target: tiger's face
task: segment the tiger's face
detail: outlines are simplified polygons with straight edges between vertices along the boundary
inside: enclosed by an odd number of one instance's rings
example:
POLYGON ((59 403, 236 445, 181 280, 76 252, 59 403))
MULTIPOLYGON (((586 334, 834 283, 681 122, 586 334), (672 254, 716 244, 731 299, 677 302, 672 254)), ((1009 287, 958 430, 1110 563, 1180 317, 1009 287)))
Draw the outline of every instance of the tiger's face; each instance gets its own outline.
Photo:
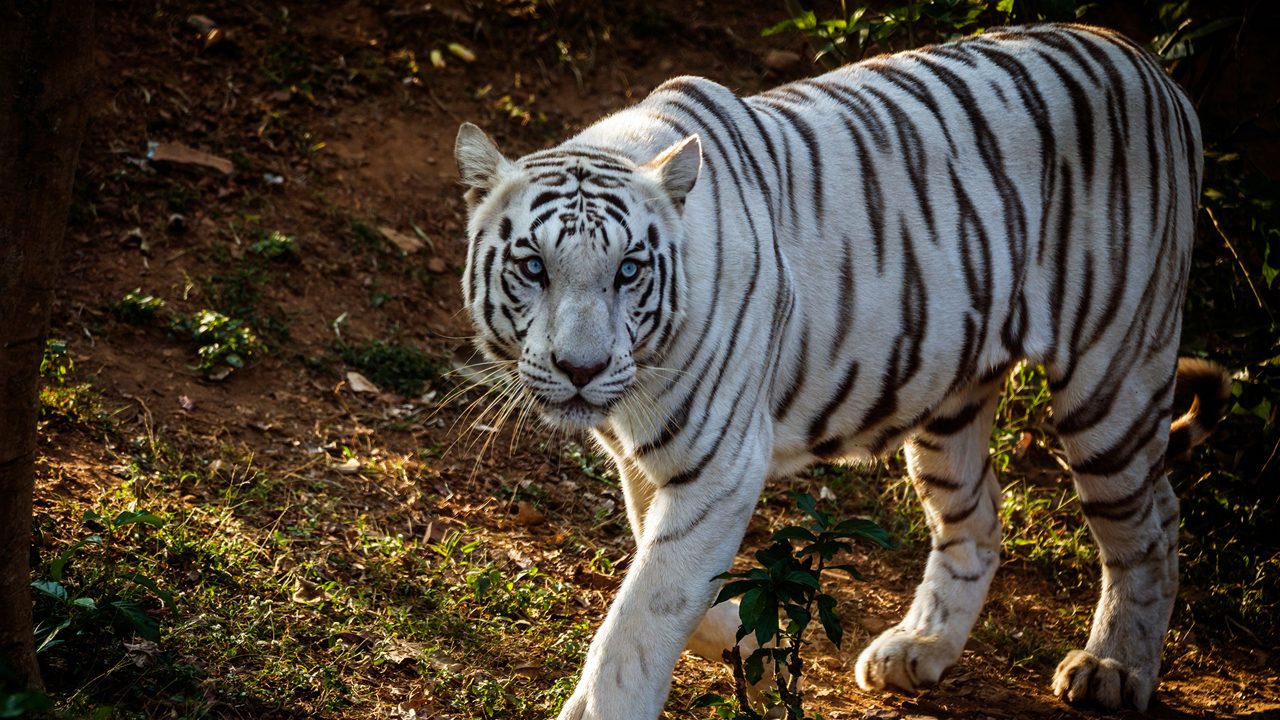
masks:
POLYGON ((510 162, 480 129, 468 123, 460 128, 455 151, 469 206, 467 266, 463 278, 464 299, 476 327, 478 348, 499 366, 551 424, 576 430, 599 426, 626 396, 641 368, 661 357, 680 319, 685 275, 681 259, 683 201, 697 179, 702 157, 697 137, 686 138, 642 166, 614 154, 592 149, 543 151, 510 162))

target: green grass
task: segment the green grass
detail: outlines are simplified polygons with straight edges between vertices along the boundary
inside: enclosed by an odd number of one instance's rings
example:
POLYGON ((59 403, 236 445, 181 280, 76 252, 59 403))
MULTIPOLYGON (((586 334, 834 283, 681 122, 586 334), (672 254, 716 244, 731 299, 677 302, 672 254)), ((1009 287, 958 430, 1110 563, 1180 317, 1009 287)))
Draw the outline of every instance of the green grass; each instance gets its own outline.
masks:
POLYGON ((96 434, 108 431, 112 428, 112 417, 103 406, 101 395, 89 382, 75 382, 75 364, 65 341, 58 339, 49 339, 46 344, 40 369, 41 382, 39 390, 39 422, 42 429, 52 425, 86 430, 96 434))
POLYGON ((360 371, 379 388, 392 390, 403 395, 412 396, 420 394, 427 385, 441 376, 443 366, 442 362, 433 358, 414 346, 374 339, 358 343, 341 345, 338 353, 344 362, 360 371))
MULTIPOLYGON (((102 518, 77 523, 78 508, 64 505, 38 517, 44 541, 35 577, 52 580, 54 563, 71 549, 70 558, 56 573, 72 597, 95 597, 99 607, 120 597, 132 601, 159 625, 155 645, 140 650, 135 628, 106 613, 79 616, 42 655, 51 694, 62 717, 81 718, 110 706, 117 717, 172 715, 180 717, 217 716, 228 705, 250 716, 342 716, 353 709, 402 702, 386 694, 391 685, 426 689, 438 711, 450 709, 469 717, 542 718, 553 714, 567 695, 592 633, 576 607, 577 588, 534 567, 517 568, 480 533, 458 529, 436 543, 388 531, 334 493, 316 493, 242 462, 214 475, 188 466, 170 450, 141 451, 128 472, 149 475, 149 481, 128 483, 114 492, 96 513, 114 519, 120 507, 148 507, 157 522, 104 528, 102 518), (136 574, 173 596, 173 606, 131 578, 136 574), (199 493, 205 500, 183 503, 175 498, 199 493)), ((36 610, 48 617, 58 610, 48 598, 36 610)))

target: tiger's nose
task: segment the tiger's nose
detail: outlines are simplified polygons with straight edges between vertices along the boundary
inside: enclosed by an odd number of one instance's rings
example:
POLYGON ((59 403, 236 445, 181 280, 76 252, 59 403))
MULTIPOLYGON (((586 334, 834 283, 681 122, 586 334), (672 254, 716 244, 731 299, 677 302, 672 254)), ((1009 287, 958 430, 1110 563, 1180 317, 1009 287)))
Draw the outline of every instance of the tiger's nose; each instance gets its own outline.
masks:
POLYGON ((554 365, 567 375, 575 387, 581 388, 587 385, 609 365, 609 358, 587 365, 577 365, 553 356, 554 365))

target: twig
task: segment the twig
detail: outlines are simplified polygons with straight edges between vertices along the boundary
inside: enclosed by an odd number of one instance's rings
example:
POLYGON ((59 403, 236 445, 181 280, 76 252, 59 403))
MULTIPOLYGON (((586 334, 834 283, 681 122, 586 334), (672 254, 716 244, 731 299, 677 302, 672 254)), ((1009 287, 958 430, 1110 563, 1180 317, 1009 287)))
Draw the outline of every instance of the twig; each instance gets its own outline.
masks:
POLYGON ((748 684, 745 677, 745 671, 739 645, 735 644, 731 649, 724 651, 722 655, 725 661, 731 666, 735 682, 735 692, 739 705, 739 711, 752 720, 761 717, 751 705, 747 692, 748 684))
POLYGON ((1214 227, 1230 251, 1239 266, 1258 305, 1267 314, 1269 319, 1274 323, 1274 317, 1256 287, 1248 269, 1241 259, 1229 238, 1221 227, 1211 208, 1206 207, 1205 209, 1214 227))
POLYGON ((1278 440, 1267 460, 1259 471, 1257 478, 1261 479, 1265 474, 1266 468, 1270 466, 1271 462, 1275 459, 1278 450, 1280 450, 1280 440, 1278 440))
POLYGON ((462 123, 461 119, 445 105, 433 91, 429 84, 424 84, 428 97, 434 105, 448 116, 452 120, 457 123, 462 123))

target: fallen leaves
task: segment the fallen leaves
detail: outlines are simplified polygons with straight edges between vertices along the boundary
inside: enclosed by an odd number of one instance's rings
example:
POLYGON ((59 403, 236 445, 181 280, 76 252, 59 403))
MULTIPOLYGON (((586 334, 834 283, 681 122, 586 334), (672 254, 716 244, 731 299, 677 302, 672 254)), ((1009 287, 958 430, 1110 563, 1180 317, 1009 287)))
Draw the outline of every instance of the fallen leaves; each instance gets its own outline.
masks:
POLYGON ((235 168, 230 160, 191 147, 181 142, 159 142, 148 149, 147 158, 151 161, 158 164, 170 164, 203 167, 215 170, 229 176, 235 168))
POLYGON ((424 248, 424 243, 422 239, 417 236, 402 232, 394 228, 388 226, 378 227, 379 232, 391 243, 405 254, 413 254, 424 248))

